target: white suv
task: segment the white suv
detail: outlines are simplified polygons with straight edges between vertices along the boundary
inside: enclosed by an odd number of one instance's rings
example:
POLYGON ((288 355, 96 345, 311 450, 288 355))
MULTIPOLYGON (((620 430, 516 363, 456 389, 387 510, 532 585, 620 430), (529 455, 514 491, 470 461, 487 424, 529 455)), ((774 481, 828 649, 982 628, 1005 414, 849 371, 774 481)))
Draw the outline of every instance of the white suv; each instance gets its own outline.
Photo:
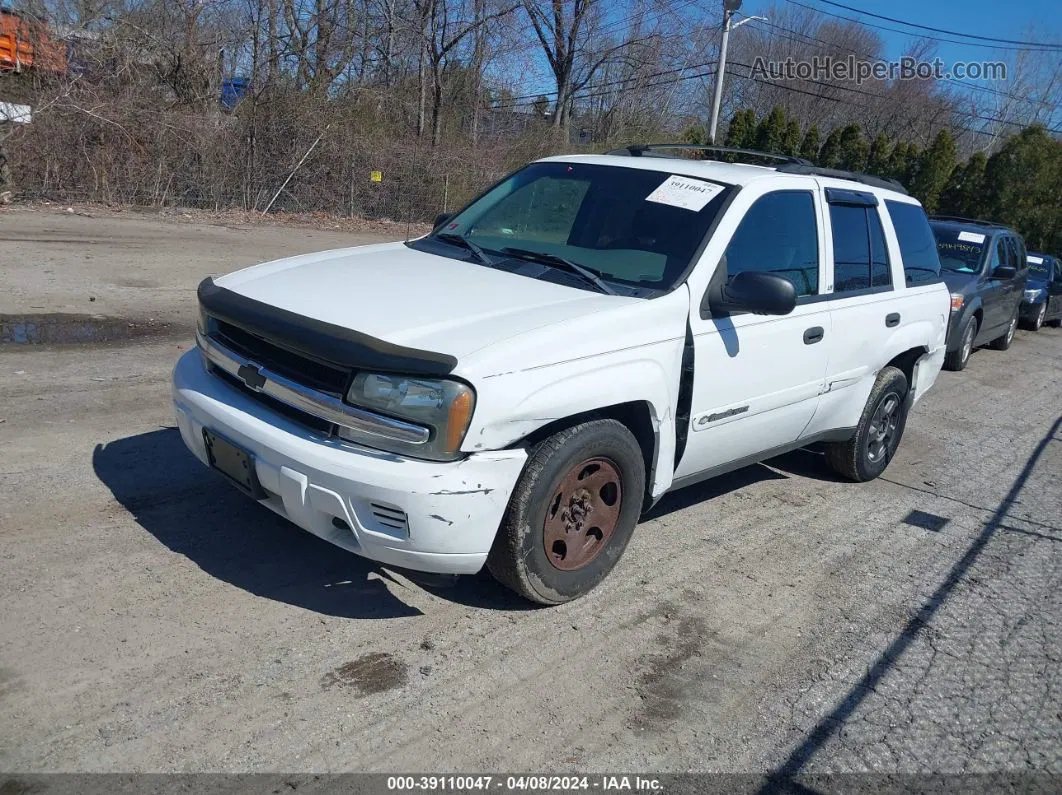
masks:
POLYGON ((670 490, 815 442, 825 443, 829 465, 853 481, 873 479, 886 468, 902 436, 908 411, 935 382, 942 364, 950 303, 923 208, 896 184, 846 172, 822 171, 795 159, 759 157, 765 166, 687 158, 691 146, 633 147, 604 155, 551 157, 514 172, 419 240, 323 252, 255 266, 199 285, 198 348, 179 359, 172 380, 180 433, 191 451, 271 509, 331 543, 387 564, 433 572, 474 573, 486 564, 495 577, 529 599, 550 605, 581 596, 598 584, 618 562, 643 511, 670 490))

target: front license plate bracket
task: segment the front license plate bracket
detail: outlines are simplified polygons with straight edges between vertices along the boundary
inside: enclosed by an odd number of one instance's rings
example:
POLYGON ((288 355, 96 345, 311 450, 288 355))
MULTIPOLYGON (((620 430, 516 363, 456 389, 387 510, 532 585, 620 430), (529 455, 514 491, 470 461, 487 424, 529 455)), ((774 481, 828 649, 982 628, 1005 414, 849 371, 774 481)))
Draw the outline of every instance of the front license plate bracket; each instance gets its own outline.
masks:
POLYGON ((203 434, 208 459, 212 468, 220 472, 247 494, 258 500, 265 499, 266 495, 257 478, 253 455, 238 445, 204 427, 203 434))

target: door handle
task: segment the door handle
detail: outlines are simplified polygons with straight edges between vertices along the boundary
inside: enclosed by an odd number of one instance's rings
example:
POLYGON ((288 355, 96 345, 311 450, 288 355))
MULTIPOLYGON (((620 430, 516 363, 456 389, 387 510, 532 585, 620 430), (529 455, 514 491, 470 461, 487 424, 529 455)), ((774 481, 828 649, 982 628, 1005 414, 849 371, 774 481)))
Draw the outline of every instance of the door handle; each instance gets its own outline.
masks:
POLYGON ((803 335, 803 342, 808 345, 814 344, 822 340, 824 336, 824 329, 821 327, 813 327, 806 330, 803 335))
POLYGON ((901 315, 898 313, 891 313, 886 316, 885 321, 886 326, 891 328, 899 325, 901 320, 901 315))

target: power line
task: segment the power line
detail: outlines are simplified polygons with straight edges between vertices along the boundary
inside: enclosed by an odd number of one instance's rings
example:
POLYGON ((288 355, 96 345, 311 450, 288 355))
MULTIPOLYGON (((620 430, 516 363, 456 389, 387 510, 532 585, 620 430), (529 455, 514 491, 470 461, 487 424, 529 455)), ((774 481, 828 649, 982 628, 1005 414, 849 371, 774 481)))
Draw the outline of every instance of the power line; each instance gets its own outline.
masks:
MULTIPOLYGON (((799 37, 805 41, 799 40, 783 34, 776 34, 783 38, 799 43, 818 43, 830 48, 838 48, 852 54, 869 59, 877 63, 889 63, 886 59, 836 42, 831 42, 764 20, 760 23, 777 30, 785 31, 799 37)), ((1037 99, 1018 95, 974 83, 967 82, 951 77, 944 77, 943 80, 960 86, 965 89, 984 92, 1024 102, 1037 104, 1043 107, 1055 109, 1057 104, 1044 99, 1037 99)))
MULTIPOLYGON (((835 18, 877 29, 904 35, 915 35, 910 31, 888 27, 871 23, 855 18, 834 13, 794 0, 785 1, 814 12, 835 18)), ((975 46, 1008 51, 1043 51, 1054 52, 1059 51, 1054 47, 1016 47, 998 44, 988 44, 929 36, 922 36, 924 38, 939 42, 956 44, 966 46, 975 46)))
MULTIPOLYGON (((858 94, 877 99, 883 99, 880 94, 841 84, 831 83, 814 79, 806 78, 802 81, 826 87, 858 94)), ((970 111, 955 109, 950 112, 972 119, 1022 128, 1029 126, 1023 123, 995 117, 982 116, 970 111)), ((773 81, 756 78, 758 82, 788 90, 794 87, 782 85, 773 81)), ((750 76, 754 67, 737 61, 728 61, 728 65, 732 64, 746 68, 750 70, 750 76)), ((1047 127, 1048 132, 1062 133, 1062 128, 1055 128, 1047 127)), ((835 99, 824 95, 815 95, 825 99, 835 99)), ((857 106, 867 110, 869 106, 857 106)))
POLYGON ((819 0, 821 3, 837 7, 863 15, 915 28, 943 34, 992 42, 1023 45, 1029 47, 1042 47, 1052 49, 1062 49, 1062 45, 1048 42, 1034 42, 982 36, 923 25, 866 11, 829 0, 819 0))

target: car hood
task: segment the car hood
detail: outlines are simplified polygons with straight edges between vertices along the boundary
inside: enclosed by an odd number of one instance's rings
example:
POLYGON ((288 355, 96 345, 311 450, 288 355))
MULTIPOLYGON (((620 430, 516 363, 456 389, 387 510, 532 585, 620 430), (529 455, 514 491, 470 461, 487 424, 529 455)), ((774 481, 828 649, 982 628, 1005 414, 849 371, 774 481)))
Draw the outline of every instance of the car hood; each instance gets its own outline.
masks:
POLYGON ((963 273, 954 271, 942 270, 941 275, 950 292, 955 293, 968 293, 974 291, 978 282, 978 274, 974 273, 963 273))
POLYGON ((1048 283, 1045 277, 1037 277, 1030 273, 1026 285, 1026 289, 1043 289, 1047 287, 1048 283))
POLYGON ((527 331, 625 305, 641 303, 641 299, 600 294, 493 269, 478 264, 414 250, 399 242, 315 253, 254 266, 215 280, 215 284, 250 298, 316 320, 347 328, 394 344, 461 357, 527 331))

